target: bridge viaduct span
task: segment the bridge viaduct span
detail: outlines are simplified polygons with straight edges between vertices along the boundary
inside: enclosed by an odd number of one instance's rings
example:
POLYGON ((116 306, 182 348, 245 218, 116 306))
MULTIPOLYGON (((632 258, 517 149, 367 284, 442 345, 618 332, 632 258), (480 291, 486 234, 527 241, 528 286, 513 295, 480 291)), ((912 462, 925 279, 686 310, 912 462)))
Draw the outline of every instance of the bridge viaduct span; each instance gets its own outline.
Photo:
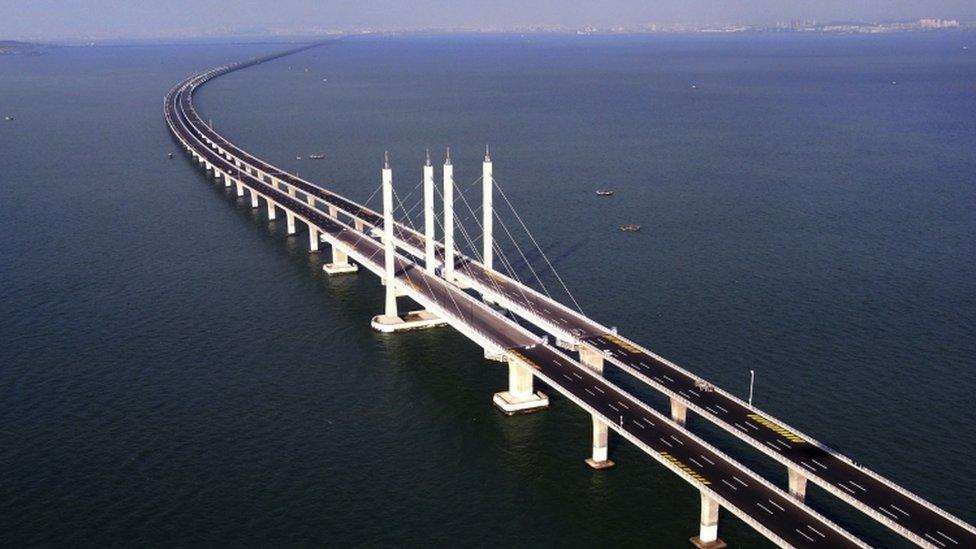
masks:
POLYGON ((702 502, 701 529, 692 542, 704 547, 717 547, 718 505, 725 507, 781 546, 863 546, 862 542, 803 503, 808 479, 919 545, 929 547, 976 547, 976 529, 805 435, 596 322, 492 269, 491 202, 492 165, 487 153, 483 167, 484 261, 462 256, 453 246, 452 207, 453 168, 449 159, 444 164, 445 242, 435 242, 433 226, 433 167, 424 165, 425 233, 393 221, 392 170, 387 162, 381 172, 385 211, 376 212, 278 168, 240 149, 204 123, 192 104, 193 91, 210 80, 226 73, 315 47, 310 45, 266 57, 212 69, 183 80, 165 96, 164 111, 170 130, 186 151, 228 187, 236 186, 238 198, 250 194, 252 208, 264 201, 271 221, 280 209, 286 213, 288 234, 294 234, 296 218, 308 227, 310 251, 317 252, 321 240, 330 244, 334 261, 323 268, 331 274, 357 271, 354 262, 378 275, 386 287, 385 313, 374 318, 373 327, 385 332, 447 323, 486 350, 484 356, 509 363, 509 389, 495 395, 495 403, 508 414, 548 406, 548 398, 533 389, 533 376, 543 380, 593 416, 593 454, 587 462, 596 468, 610 467, 606 442, 608 430, 614 430, 700 490, 702 502), (688 408, 786 466, 789 488, 788 495, 684 429, 688 408), (671 403, 670 418, 602 378, 605 361, 669 397, 671 403), (518 325, 461 289, 472 288, 487 302, 502 306, 555 338, 555 345, 518 325), (400 317, 396 297, 406 294, 426 310, 400 317))

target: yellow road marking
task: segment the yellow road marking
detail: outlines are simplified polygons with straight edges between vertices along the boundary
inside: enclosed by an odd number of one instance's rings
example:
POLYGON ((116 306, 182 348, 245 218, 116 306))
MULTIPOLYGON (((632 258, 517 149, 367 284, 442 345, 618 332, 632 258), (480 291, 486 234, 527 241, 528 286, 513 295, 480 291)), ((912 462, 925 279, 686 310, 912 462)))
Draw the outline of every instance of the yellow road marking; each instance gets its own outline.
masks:
POLYGON ((660 455, 667 461, 696 480, 705 485, 712 484, 708 480, 696 471, 692 469, 681 461, 676 457, 667 452, 661 452, 660 455))
POLYGON ((641 350, 632 344, 613 334, 604 334, 603 338, 613 343, 622 348, 628 352, 632 354, 640 354, 643 352, 641 350))
POLYGON ((774 422, 769 420, 758 414, 748 414, 747 417, 777 433, 778 434, 791 442, 798 443, 802 443, 806 442, 805 439, 774 422))

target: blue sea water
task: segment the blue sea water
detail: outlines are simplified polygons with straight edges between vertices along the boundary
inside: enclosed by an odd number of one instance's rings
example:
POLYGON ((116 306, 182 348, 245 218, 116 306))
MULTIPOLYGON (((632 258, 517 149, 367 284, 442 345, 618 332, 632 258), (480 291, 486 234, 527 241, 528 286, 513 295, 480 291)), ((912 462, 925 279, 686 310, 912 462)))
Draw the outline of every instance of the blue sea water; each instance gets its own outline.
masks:
MULTIPOLYGON (((200 91, 197 108, 225 135, 253 152, 354 199, 365 201, 379 184, 380 158, 389 149, 402 197, 417 185, 426 146, 438 164, 450 145, 459 184, 474 202, 484 144, 491 143, 496 180, 519 210, 587 314, 743 397, 755 369, 757 405, 970 522, 976 521, 973 392, 976 375, 976 35, 948 33, 877 36, 437 36, 352 38, 220 78, 200 91), (620 233, 620 223, 639 223, 641 233, 620 233), (612 199, 595 198, 597 187, 617 190, 612 199)), ((0 56, 0 115, 13 115, 0 131, 0 544, 79 546, 188 545, 547 545, 680 547, 697 531, 698 499, 693 489, 629 445, 612 440, 613 470, 595 473, 582 463, 589 450, 589 417, 553 392, 547 412, 509 419, 492 409, 491 394, 504 386, 507 372, 458 334, 445 330, 386 337, 370 332, 367 321, 383 307, 380 285, 370 274, 328 279, 305 243, 208 180, 178 152, 162 121, 161 99, 172 84, 191 72, 288 48, 269 43, 48 49, 44 56, 0 56)), ((899 546, 899 538, 811 486, 810 503, 878 546, 899 546)), ((694 417, 689 426, 784 486, 785 471, 694 417)), ((764 546, 762 536, 725 514, 720 535, 737 546, 764 546)), ((618 374, 609 374, 663 409, 663 400, 618 374)))

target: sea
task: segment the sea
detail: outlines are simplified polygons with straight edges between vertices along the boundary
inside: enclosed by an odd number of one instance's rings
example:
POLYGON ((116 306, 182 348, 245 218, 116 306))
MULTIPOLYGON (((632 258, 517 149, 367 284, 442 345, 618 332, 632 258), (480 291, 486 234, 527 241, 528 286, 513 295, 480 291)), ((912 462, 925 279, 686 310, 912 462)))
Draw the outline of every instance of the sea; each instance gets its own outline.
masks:
MULTIPOLYGON (((439 167, 449 146, 458 188, 472 207, 457 212, 478 247, 481 160, 488 144, 498 187, 496 234, 516 275, 607 326, 744 399, 754 372, 753 404, 971 523, 976 518, 976 34, 943 32, 878 35, 592 35, 514 34, 354 36, 219 78, 198 91, 196 106, 214 128, 249 152, 376 209, 383 156, 388 151, 404 220, 420 227, 420 172, 427 149, 439 167), (639 224, 641 232, 621 232, 621 224, 639 224)), ((0 546, 125 547, 253 546, 322 547, 685 547, 698 530, 699 499, 695 489, 630 444, 611 434, 612 470, 590 470, 590 417, 540 381, 552 404, 545 412, 507 418, 492 406, 492 394, 507 387, 507 369, 451 328, 388 336, 371 332, 369 320, 383 309, 383 288, 370 273, 330 278, 320 270, 329 254, 309 254, 304 228, 295 236, 204 175, 170 137, 161 112, 165 92, 190 73, 295 47, 285 42, 46 47, 42 55, 0 57, 0 117, 0 179, 0 546)), ((875 546, 905 547, 900 537, 812 485, 808 503, 875 546)), ((787 485, 784 468, 695 416, 688 427, 780 486, 787 485)), ((735 547, 768 547, 769 541, 724 510, 719 535, 735 547)), ((606 375, 664 412, 665 398, 610 367, 606 375)))

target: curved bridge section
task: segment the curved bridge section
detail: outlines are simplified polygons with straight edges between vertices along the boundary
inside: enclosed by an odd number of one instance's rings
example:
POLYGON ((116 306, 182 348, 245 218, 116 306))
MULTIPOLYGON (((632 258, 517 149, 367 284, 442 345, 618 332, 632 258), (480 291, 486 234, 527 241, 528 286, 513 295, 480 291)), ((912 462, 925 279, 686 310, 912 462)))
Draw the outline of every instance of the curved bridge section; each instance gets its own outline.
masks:
MULTIPOLYGON (((450 261, 454 276, 443 277, 447 251, 441 242, 428 247, 426 235, 392 221, 388 205, 382 214, 280 169, 240 149, 202 122, 192 103, 194 90, 218 76, 319 46, 315 44, 244 62, 220 67, 189 77, 175 86, 163 99, 166 122, 183 149, 207 172, 257 209, 263 201, 270 221, 281 211, 286 215, 289 234, 295 234, 295 220, 307 226, 310 251, 317 252, 322 241, 330 246, 334 260, 325 270, 336 273, 356 271, 349 259, 378 276, 387 286, 387 317, 398 294, 412 298, 440 323, 449 324, 484 349, 486 357, 509 363, 509 390, 496 395, 496 403, 507 412, 536 409, 549 404, 544 395, 533 390, 533 378, 540 379, 593 416, 593 458, 586 461, 598 469, 608 466, 606 439, 611 429, 700 490, 702 505, 699 535, 691 541, 702 548, 723 546, 717 535, 719 506, 724 507, 780 546, 865 546, 859 540, 803 503, 807 478, 923 547, 976 547, 976 529, 786 425, 586 317, 465 256, 450 261), (688 408, 787 466, 790 492, 784 492, 686 430, 683 422, 688 408), (602 377, 605 360, 671 398, 670 418, 602 377), (497 303, 556 338, 556 347, 511 320, 484 302, 497 303), (484 298, 483 302, 460 288, 473 288, 484 298), (578 352, 578 361, 565 351, 578 352), (372 236, 382 230, 384 238, 372 236)), ((392 186, 392 171, 387 165, 383 171, 384 185, 392 186)))

